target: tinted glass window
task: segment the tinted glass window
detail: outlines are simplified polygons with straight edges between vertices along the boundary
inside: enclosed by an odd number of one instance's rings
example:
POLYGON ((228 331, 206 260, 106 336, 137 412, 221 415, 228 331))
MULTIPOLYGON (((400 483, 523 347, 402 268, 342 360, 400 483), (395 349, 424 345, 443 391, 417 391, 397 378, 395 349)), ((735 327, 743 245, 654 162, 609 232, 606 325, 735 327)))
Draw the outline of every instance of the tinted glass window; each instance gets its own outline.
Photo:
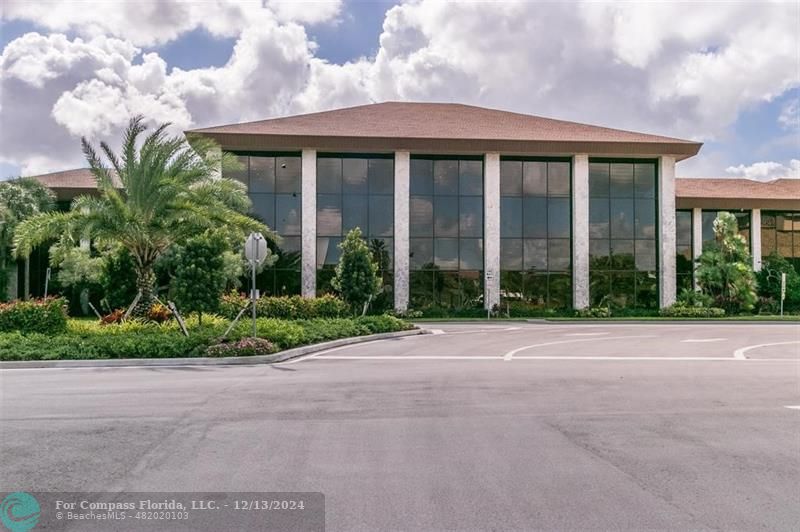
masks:
POLYGON ((275 189, 275 157, 250 157, 250 191, 254 193, 273 193, 275 189))
POLYGON ((317 193, 336 194, 341 193, 342 189, 342 159, 336 158, 319 158, 317 161, 317 193))
POLYGON ((454 160, 436 160, 433 165, 434 171, 434 194, 446 194, 459 195, 459 176, 458 161, 454 160))
POLYGON ((294 157, 276 157, 275 173, 276 177, 275 191, 278 193, 301 193, 301 157, 296 156, 294 157))
POLYGON ((365 159, 342 159, 342 170, 343 194, 366 194, 368 191, 368 182, 367 178, 368 170, 368 161, 365 159))

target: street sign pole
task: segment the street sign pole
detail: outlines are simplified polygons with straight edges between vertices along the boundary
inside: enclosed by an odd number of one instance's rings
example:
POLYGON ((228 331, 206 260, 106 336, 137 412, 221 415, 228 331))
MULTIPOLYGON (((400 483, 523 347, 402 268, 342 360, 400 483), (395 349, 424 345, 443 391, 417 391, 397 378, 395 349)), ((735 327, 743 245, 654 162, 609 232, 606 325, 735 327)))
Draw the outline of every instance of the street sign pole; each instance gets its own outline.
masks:
POLYGON ((784 303, 786 291, 786 274, 784 271, 781 275, 781 284, 780 307, 780 315, 783 316, 784 310, 784 303))
POLYGON ((257 338, 257 326, 256 322, 257 316, 256 299, 257 301, 256 282, 256 273, 257 267, 267 259, 269 252, 265 239, 261 233, 254 232, 249 235, 245 243, 245 257, 249 260, 251 267, 251 292, 252 332, 253 338, 257 338))
POLYGON ((252 334, 253 338, 257 338, 257 326, 256 321, 257 317, 256 298, 256 272, 257 264, 255 260, 252 260, 251 263, 252 276, 251 289, 251 301, 252 323, 252 334))

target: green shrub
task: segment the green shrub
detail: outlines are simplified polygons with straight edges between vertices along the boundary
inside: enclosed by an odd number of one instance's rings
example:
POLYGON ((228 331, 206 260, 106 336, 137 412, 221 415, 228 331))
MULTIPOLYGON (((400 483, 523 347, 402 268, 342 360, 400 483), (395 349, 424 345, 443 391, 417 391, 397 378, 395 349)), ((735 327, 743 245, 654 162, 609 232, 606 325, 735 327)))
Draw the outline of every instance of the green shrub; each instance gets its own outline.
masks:
POLYGON ((18 331, 24 333, 32 333, 55 334, 66 331, 67 325, 66 300, 62 298, 48 298, 44 299, 21 301, 16 301, 0 304, 0 331, 18 331))
POLYGON ((688 288, 684 288, 677 297, 676 305, 683 307, 711 307, 714 301, 713 297, 705 293, 688 288))
POLYGON ((221 234, 205 233, 188 239, 185 244, 175 247, 174 272, 170 281, 170 294, 182 314, 198 313, 198 321, 202 321, 202 314, 218 312, 221 295, 224 291, 227 278, 225 270, 224 254, 228 249, 227 244, 221 234))
POLYGON ((257 338, 244 338, 238 341, 216 344, 211 346, 206 350, 206 355, 210 357, 250 356, 254 356, 272 354, 275 350, 275 346, 268 340, 257 338))
POLYGON ((585 318, 608 318, 612 315, 610 307, 588 307, 590 308, 579 309, 575 311, 575 316, 585 318))
MULTIPOLYGON (((774 302, 774 312, 778 313, 780 306, 781 284, 781 274, 786 273, 786 291, 784 303, 784 310, 800 309, 800 276, 791 263, 780 255, 774 253, 763 259, 761 270, 756 274, 760 299, 766 299, 774 302)), ((760 300, 759 308, 770 307, 760 300)))
POLYGON ((394 316, 383 314, 385 315, 367 316, 361 317, 357 319, 357 323, 367 328, 371 334, 407 330, 413 328, 411 324, 394 316))
MULTIPOLYGON (((291 320, 321 318, 333 318, 347 315, 347 305, 340 299, 334 296, 326 294, 316 298, 304 298, 298 295, 274 297, 263 297, 258 300, 256 305, 258 317, 267 318, 275 318, 291 320)), ((237 315, 239 311, 247 305, 249 301, 246 295, 233 292, 223 295, 220 301, 220 313, 231 320, 237 315)))
POLYGON ((725 310, 721 308, 711 307, 698 307, 684 306, 680 304, 676 304, 660 310, 660 315, 664 317, 676 317, 699 318, 722 317, 725 315, 725 310))
POLYGON ((332 281, 332 286, 336 291, 350 307, 353 312, 360 314, 365 304, 369 302, 380 293, 382 287, 381 280, 378 275, 378 265, 373 260, 372 254, 367 244, 362 237, 361 229, 357 227, 348 232, 344 239, 338 246, 342 253, 336 268, 336 273, 332 281))

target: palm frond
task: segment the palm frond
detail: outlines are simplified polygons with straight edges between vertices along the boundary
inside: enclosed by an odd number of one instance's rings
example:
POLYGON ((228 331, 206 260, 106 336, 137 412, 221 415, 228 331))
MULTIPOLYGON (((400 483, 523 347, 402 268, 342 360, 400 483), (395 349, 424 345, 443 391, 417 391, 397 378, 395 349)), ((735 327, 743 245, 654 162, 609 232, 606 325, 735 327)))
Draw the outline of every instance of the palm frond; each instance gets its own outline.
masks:
POLYGON ((29 256, 33 248, 49 240, 60 238, 72 230, 72 224, 77 216, 73 211, 67 212, 55 212, 51 211, 38 214, 24 220, 16 227, 13 240, 13 253, 15 257, 21 258, 29 256))

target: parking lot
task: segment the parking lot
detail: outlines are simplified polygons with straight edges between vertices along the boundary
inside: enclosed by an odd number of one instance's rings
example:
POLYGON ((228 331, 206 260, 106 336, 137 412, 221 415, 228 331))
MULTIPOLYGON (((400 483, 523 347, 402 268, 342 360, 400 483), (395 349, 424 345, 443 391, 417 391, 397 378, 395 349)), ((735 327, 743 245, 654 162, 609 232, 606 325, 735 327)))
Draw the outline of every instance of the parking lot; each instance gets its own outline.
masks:
POLYGON ((327 530, 458 530, 691 529, 796 530, 800 524, 800 337, 797 324, 606 324, 478 322, 423 325, 434 333, 334 349, 272 366, 0 370, 2 434, 0 476, 4 488, 20 490, 145 491, 316 491, 325 493, 327 530))

